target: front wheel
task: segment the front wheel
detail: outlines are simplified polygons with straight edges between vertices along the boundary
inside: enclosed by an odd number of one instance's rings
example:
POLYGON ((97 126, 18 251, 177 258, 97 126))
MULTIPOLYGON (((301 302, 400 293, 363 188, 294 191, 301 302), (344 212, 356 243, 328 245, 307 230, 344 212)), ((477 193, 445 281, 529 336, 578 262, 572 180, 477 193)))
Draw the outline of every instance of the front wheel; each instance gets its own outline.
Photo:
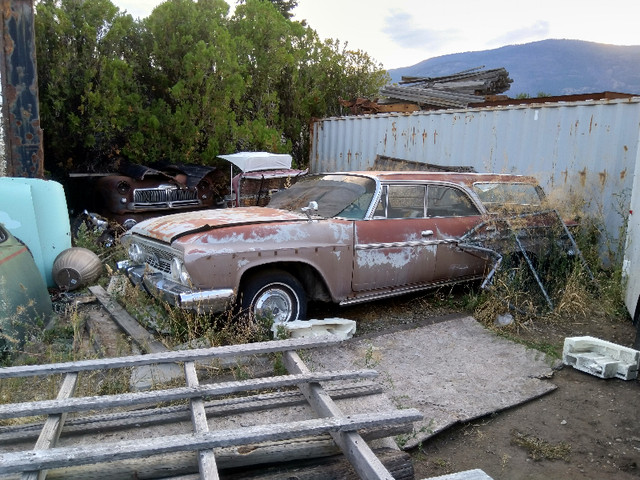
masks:
POLYGON ((306 315, 306 296, 303 288, 299 281, 292 275, 283 271, 270 271, 251 277, 243 290, 241 304, 242 309, 250 312, 256 316, 270 317, 274 323, 284 323, 304 319, 306 315))

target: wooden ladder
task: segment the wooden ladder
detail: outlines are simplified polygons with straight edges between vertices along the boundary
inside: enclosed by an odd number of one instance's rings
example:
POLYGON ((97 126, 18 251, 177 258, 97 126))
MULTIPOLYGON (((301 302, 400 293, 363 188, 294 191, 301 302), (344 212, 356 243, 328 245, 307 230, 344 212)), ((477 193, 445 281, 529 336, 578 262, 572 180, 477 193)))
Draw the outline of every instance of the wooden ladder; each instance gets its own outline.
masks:
MULTIPOLYGON (((378 375, 374 370, 327 372, 311 372, 295 350, 332 346, 340 341, 327 337, 315 337, 271 341, 267 342, 53 364, 9 367, 0 369, 0 381, 10 378, 64 375, 56 399, 0 405, 0 419, 7 419, 46 415, 44 425, 0 428, 0 437, 26 435, 35 428, 42 428, 33 449, 3 450, 0 441, 0 478, 45 479, 48 472, 64 472, 71 467, 83 466, 94 475, 104 469, 107 462, 146 458, 182 452, 196 452, 200 479, 219 479, 219 466, 214 449, 252 446, 260 443, 329 434, 361 479, 389 479, 394 478, 358 432, 362 431, 387 433, 411 432, 413 422, 421 419, 422 415, 414 409, 344 415, 322 382, 372 379, 378 375), (188 400, 192 432, 151 436, 147 438, 64 446, 57 446, 67 415, 116 409, 116 413, 102 414, 98 420, 105 422, 140 421, 143 416, 173 414, 185 406, 165 406, 169 402, 188 400), (273 394, 255 393, 293 387, 297 387, 318 418, 289 422, 246 426, 238 428, 210 430, 205 399, 216 398, 217 405, 236 401, 247 402, 273 394), (88 397, 73 397, 80 373, 107 369, 115 369, 180 363, 184 371, 185 386, 138 392, 88 397), (285 375, 204 384, 200 382, 196 367, 197 362, 279 353, 289 374, 285 375), (231 395, 241 395, 240 400, 224 400, 231 395)), ((70 428, 82 420, 72 419, 70 428)))

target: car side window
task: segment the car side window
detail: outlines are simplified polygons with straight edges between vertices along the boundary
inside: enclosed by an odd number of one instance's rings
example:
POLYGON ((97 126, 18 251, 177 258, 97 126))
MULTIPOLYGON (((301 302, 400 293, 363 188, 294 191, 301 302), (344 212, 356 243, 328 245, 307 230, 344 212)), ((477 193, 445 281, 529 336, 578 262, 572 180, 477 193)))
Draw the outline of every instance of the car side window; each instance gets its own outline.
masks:
POLYGON ((466 194, 460 190, 452 187, 433 185, 428 185, 427 217, 450 217, 479 215, 479 211, 466 194))
POLYGON ((426 187, 423 185, 389 185, 387 192, 387 209, 386 214, 387 218, 424 218, 425 204, 426 187))

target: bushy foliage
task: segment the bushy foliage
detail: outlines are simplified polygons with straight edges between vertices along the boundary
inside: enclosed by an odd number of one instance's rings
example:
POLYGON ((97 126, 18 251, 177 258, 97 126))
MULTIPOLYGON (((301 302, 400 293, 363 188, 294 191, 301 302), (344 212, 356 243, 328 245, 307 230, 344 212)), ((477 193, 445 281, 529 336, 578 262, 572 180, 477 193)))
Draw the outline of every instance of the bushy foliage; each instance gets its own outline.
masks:
POLYGON ((213 165, 217 155, 244 150, 262 150, 293 154, 300 167, 307 162, 309 147, 309 124, 312 118, 340 114, 339 97, 374 96, 389 77, 365 52, 351 50, 337 41, 322 41, 310 26, 290 19, 296 2, 274 2, 263 0, 248 0, 240 3, 231 16, 228 4, 222 0, 168 0, 157 7, 148 18, 137 21, 107 0, 42 0, 36 7, 36 36, 42 125, 44 130, 45 168, 59 178, 71 171, 107 171, 122 158, 139 163, 164 161, 213 165))

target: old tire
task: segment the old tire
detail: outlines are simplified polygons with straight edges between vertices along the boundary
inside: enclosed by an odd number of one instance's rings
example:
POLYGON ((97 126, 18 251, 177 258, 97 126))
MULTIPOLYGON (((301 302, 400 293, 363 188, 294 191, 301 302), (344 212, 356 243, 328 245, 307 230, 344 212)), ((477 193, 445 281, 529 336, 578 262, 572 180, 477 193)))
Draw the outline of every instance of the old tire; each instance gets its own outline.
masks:
POLYGON ((250 311, 253 315, 270 318, 276 323, 284 323, 304 319, 306 315, 306 294, 300 282, 292 275, 284 271, 274 270, 252 276, 246 283, 242 293, 241 306, 244 311, 250 311))

